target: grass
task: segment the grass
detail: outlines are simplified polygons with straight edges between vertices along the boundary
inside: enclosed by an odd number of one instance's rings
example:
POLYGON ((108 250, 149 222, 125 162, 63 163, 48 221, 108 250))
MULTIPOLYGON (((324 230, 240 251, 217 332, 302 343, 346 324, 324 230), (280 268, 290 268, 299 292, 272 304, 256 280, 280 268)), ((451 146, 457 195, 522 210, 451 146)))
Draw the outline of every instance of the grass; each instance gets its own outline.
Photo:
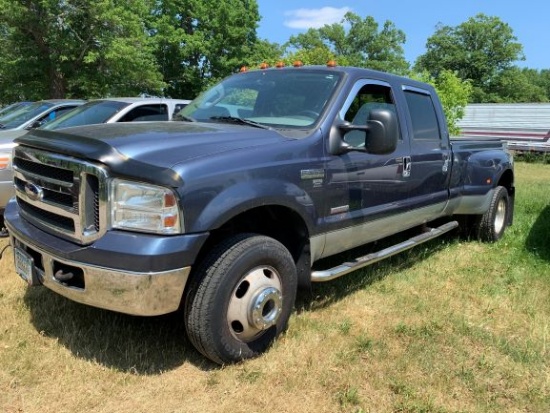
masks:
POLYGON ((314 286, 311 296, 301 298, 291 319, 289 330, 266 355, 242 364, 220 368, 199 356, 186 339, 180 313, 151 318, 130 317, 73 303, 43 288, 28 289, 13 271, 11 248, 6 251, 0 262, 0 411, 5 412, 265 412, 409 412, 550 412, 550 165, 520 162, 516 164, 517 186, 515 221, 502 240, 495 244, 470 243, 455 237, 439 239, 329 283, 314 286))

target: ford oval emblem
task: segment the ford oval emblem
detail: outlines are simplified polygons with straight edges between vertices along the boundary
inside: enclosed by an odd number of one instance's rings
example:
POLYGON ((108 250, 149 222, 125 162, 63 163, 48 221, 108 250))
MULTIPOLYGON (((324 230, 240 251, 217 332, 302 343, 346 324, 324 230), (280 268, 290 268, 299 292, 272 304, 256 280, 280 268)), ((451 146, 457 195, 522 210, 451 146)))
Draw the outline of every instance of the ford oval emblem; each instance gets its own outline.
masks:
POLYGON ((26 183, 24 188, 25 192, 29 199, 33 201, 37 201, 42 200, 44 194, 43 193, 43 189, 39 186, 33 183, 26 183))

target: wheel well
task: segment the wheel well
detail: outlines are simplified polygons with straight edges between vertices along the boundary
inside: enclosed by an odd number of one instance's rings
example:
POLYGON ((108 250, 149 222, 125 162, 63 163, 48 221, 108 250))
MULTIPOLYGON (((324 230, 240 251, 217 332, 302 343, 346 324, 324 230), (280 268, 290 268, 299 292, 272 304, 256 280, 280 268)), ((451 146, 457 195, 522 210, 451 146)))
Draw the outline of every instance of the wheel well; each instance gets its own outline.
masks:
POLYGON ((211 231, 208 239, 201 249, 197 262, 201 260, 203 255, 221 241, 231 235, 241 233, 255 233, 271 237, 283 244, 289 251, 293 257, 297 267, 299 286, 309 288, 311 280, 311 271, 309 237, 308 227, 298 213, 286 207, 278 206, 263 206, 248 210, 234 217, 219 228, 211 231))
POLYGON ((498 185, 506 188, 510 196, 513 196, 513 183, 514 179, 513 176, 513 172, 510 170, 506 170, 502 175, 499 180, 498 185))
POLYGON ((515 203, 514 201, 515 195, 514 178, 512 170, 506 170, 501 177, 498 183, 499 186, 502 186, 507 189, 508 195, 511 199, 509 211, 508 212, 507 223, 510 227, 513 223, 514 217, 514 207, 515 203))

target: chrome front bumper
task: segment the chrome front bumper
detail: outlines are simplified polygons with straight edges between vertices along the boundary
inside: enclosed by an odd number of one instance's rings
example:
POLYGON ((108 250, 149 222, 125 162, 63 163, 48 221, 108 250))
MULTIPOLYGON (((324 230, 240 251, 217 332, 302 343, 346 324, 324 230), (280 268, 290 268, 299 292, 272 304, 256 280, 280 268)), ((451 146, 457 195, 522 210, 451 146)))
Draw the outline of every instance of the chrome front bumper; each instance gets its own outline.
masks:
POLYGON ((191 268, 190 266, 169 271, 149 273, 126 272, 121 270, 88 265, 81 263, 67 261, 26 243, 10 232, 10 241, 13 248, 23 251, 23 255, 32 259, 32 277, 25 280, 31 285, 42 284, 53 291, 74 301, 92 306, 134 315, 151 316, 169 313, 178 309, 191 268), (63 276, 73 272, 75 278, 69 282, 63 281, 63 276))

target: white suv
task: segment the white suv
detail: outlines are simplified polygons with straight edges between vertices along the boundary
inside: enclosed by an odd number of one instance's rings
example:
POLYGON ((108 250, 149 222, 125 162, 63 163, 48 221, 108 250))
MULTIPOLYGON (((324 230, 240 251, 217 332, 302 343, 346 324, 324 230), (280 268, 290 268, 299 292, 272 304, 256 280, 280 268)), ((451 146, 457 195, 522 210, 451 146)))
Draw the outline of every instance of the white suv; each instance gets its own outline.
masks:
POLYGON ((173 116, 186 106, 191 101, 187 100, 158 98, 108 98, 90 101, 74 110, 43 126, 41 129, 54 130, 64 128, 91 124, 123 122, 152 121, 165 121, 172 120, 173 116))

